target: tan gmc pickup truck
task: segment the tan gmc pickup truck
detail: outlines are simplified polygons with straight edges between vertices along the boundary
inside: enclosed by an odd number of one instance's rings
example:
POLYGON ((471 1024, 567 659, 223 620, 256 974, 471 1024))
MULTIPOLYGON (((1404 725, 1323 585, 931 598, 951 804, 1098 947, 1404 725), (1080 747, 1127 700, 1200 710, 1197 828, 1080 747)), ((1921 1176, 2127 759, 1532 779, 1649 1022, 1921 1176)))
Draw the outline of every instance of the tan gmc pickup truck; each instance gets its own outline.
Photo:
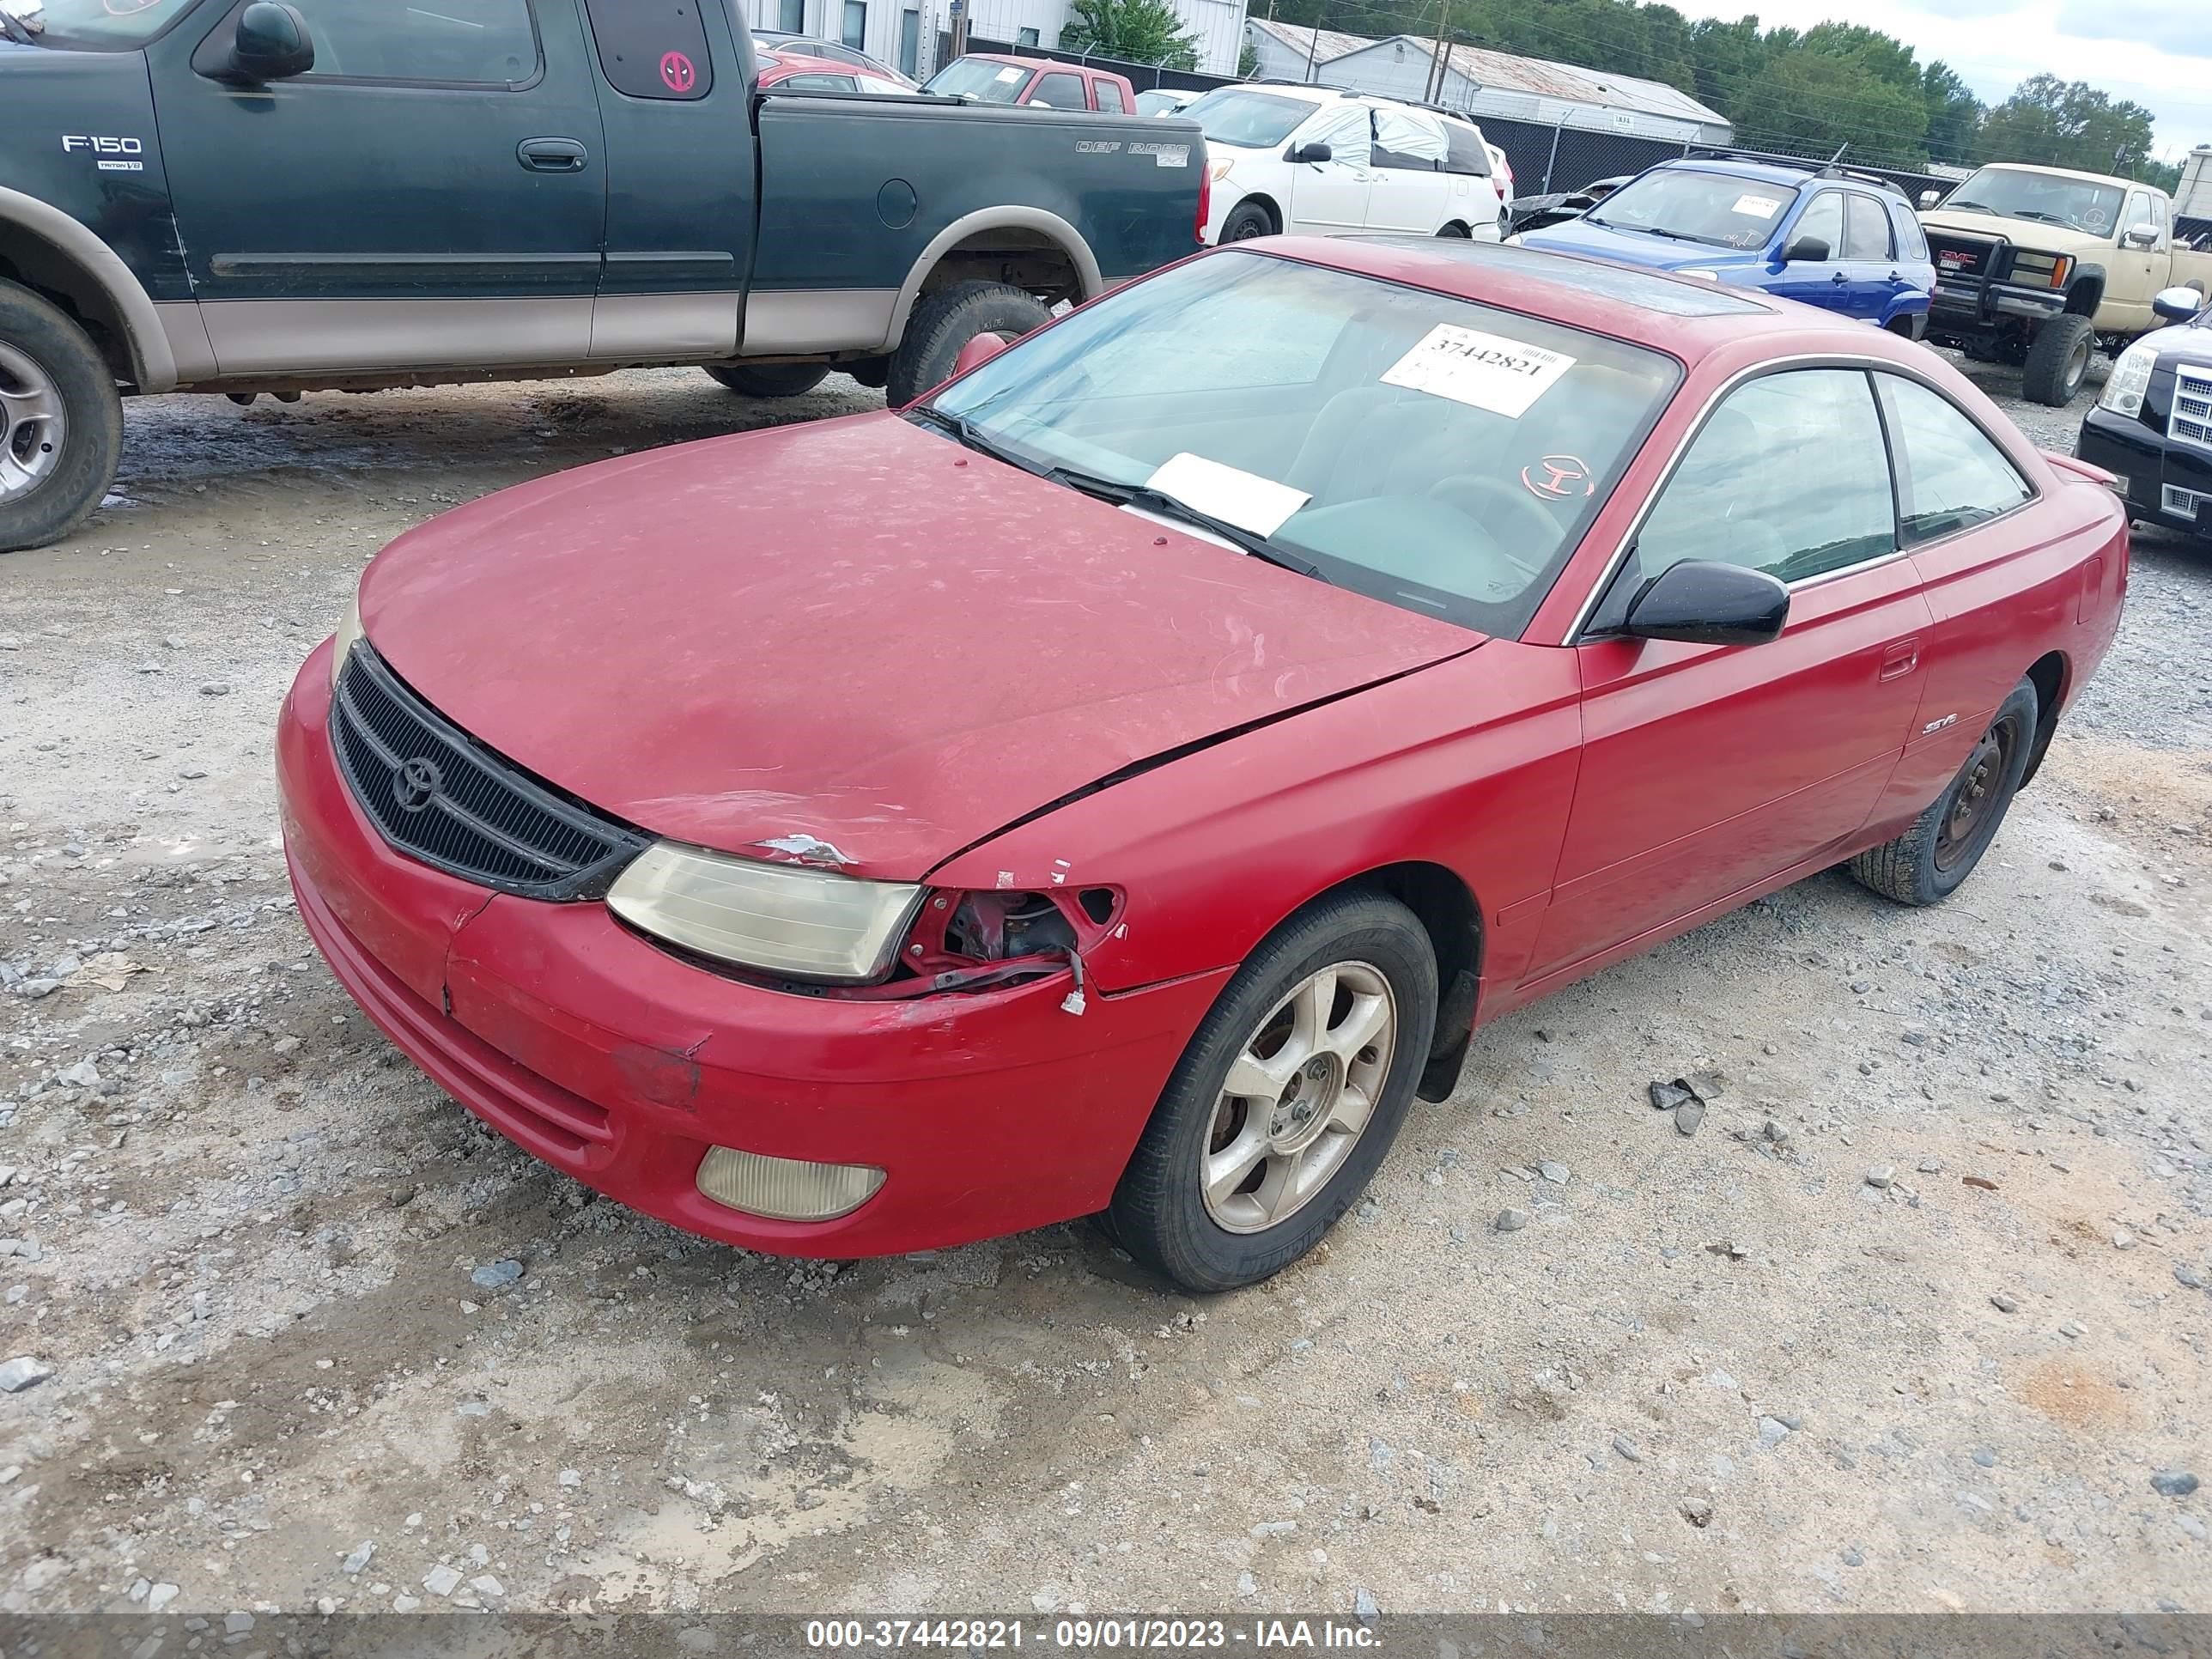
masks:
POLYGON ((2172 203, 2162 191, 2118 177, 2018 164, 1984 166, 1921 218, 1937 270, 1927 336, 1931 343, 1957 347, 1977 360, 2021 365, 2026 397, 2037 403, 2063 407, 2080 392, 2094 350, 2116 356, 2136 337, 2165 324, 2153 306, 2160 292, 2179 287, 2212 295, 2212 254, 2176 243, 2172 203))

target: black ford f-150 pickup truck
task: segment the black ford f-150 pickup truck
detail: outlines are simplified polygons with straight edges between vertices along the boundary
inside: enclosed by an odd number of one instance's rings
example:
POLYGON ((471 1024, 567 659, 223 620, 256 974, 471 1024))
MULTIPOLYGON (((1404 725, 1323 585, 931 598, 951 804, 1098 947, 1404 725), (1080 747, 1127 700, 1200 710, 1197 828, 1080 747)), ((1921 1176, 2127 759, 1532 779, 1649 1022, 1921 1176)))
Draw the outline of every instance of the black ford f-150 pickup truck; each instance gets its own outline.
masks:
POLYGON ((116 468, 122 395, 188 390, 246 395, 592 373, 638 365, 699 364, 738 392, 769 398, 806 391, 836 365, 902 403, 939 380, 978 332, 1021 333, 1061 301, 1079 301, 1196 250, 1208 167, 1194 124, 913 97, 758 93, 750 38, 719 0, 0 0, 0 552, 58 539, 98 506, 116 468))

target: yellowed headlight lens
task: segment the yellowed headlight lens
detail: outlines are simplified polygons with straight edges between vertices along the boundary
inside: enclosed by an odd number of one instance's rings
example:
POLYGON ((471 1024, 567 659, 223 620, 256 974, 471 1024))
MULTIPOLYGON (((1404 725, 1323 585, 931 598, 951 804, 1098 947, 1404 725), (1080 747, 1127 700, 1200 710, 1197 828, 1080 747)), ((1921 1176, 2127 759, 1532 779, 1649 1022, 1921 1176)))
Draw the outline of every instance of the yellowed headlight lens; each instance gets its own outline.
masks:
POLYGON ((664 842, 649 848, 622 872, 607 896, 609 908, 639 930, 706 956, 801 980, 866 981, 884 972, 923 892, 917 885, 865 881, 833 873, 736 858, 664 842))

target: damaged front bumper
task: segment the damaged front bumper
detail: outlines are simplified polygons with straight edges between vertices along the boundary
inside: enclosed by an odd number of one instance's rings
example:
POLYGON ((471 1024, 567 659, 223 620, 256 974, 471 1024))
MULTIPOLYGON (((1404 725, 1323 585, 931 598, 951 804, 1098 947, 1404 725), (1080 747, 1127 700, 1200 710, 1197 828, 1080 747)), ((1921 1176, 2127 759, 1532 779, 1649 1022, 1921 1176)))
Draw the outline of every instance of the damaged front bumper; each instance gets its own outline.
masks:
POLYGON ((303 922, 343 987, 393 1042, 469 1110, 529 1152, 618 1201, 696 1233, 769 1253, 848 1258, 947 1246, 1075 1218, 1103 1207, 1170 1070, 1231 969, 1121 994, 1091 996, 1082 1015, 1066 1012, 1064 976, 969 993, 876 1001, 796 994, 732 980, 681 960, 632 933, 599 902, 555 902, 491 893, 394 852, 361 811, 339 774, 328 738, 328 645, 305 664, 280 716, 277 767, 287 858, 303 922), (882 1185, 852 1212, 827 1221, 777 1221, 719 1204, 699 1190, 700 1165, 717 1146, 779 1158, 883 1170, 882 1185))

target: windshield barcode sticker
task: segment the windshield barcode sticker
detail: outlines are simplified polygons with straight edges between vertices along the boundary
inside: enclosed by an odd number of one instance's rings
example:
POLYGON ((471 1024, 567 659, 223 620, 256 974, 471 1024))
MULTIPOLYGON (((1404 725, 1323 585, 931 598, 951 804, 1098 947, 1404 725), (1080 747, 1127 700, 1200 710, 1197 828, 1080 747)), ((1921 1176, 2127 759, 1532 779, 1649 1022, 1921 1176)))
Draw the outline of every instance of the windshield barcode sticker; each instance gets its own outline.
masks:
POLYGON ((1755 217, 1766 217, 1774 213, 1782 204, 1778 200, 1754 194, 1745 194, 1738 198, 1731 210, 1735 214, 1755 217))
POLYGON ((1517 420, 1577 362, 1571 356, 1471 328, 1440 323, 1381 376, 1382 383, 1431 393, 1517 420))

